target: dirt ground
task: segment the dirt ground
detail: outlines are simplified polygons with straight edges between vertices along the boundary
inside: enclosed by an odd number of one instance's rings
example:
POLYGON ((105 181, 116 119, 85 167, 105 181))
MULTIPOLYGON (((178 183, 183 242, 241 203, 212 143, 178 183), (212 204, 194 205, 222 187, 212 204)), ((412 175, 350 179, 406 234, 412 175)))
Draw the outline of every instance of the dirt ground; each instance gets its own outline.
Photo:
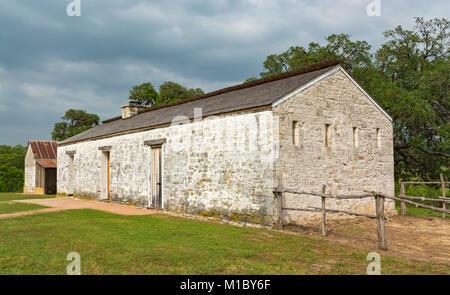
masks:
MULTIPOLYGON (((437 263, 450 264, 450 218, 444 219, 433 217, 411 216, 392 216, 386 221, 387 251, 378 250, 377 229, 376 220, 363 217, 358 217, 346 219, 327 221, 327 235, 326 240, 336 243, 344 244, 369 251, 375 251, 381 254, 396 255, 437 263)), ((285 230, 291 231, 306 235, 321 237, 321 224, 317 223, 304 226, 285 226, 285 230)))
POLYGON ((35 199, 19 200, 13 200, 17 202, 35 204, 46 206, 51 208, 47 208, 22 212, 18 212, 5 214, 0 214, 0 218, 7 218, 34 214, 51 212, 74 209, 89 209, 100 210, 112 213, 126 215, 148 215, 158 213, 158 210, 152 210, 119 204, 77 199, 65 197, 63 198, 35 199))

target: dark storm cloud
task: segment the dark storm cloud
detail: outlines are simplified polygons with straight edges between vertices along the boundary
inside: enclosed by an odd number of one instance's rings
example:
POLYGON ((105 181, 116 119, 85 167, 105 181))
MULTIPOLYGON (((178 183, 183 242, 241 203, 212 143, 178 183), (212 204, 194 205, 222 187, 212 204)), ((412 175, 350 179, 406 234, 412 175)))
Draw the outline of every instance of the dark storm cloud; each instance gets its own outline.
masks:
POLYGON ((65 10, 70 1, 61 0, 2 0, 0 12, 0 144, 24 144, 30 139, 48 139, 53 123, 60 119, 67 108, 79 108, 99 114, 104 119, 118 115, 131 86, 149 80, 156 86, 167 80, 176 81, 190 87, 200 87, 209 91, 240 82, 251 76, 257 76, 262 69, 262 63, 267 55, 283 51, 292 45, 307 45, 310 41, 323 42, 324 37, 332 33, 351 33, 354 39, 366 40, 377 47, 382 41, 382 32, 399 24, 411 28, 414 16, 441 17, 449 14, 445 1, 435 1, 426 4, 419 1, 381 1, 383 14, 379 17, 367 17, 366 8, 369 1, 361 0, 344 0, 300 1, 292 0, 270 1, 203 1, 195 0, 175 1, 81 0, 81 17, 68 17, 65 10))

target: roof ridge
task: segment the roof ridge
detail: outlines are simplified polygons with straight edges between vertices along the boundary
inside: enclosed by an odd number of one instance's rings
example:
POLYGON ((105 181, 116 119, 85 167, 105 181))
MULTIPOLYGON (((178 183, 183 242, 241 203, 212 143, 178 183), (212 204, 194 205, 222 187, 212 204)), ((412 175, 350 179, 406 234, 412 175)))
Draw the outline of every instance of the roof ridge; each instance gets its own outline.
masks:
MULTIPOLYGON (((340 62, 336 59, 332 59, 323 62, 303 67, 290 71, 274 75, 251 81, 213 91, 205 94, 182 100, 175 102, 154 107, 150 107, 144 110, 139 111, 138 114, 144 113, 160 109, 182 104, 199 100, 215 96, 221 94, 233 91, 247 88, 271 82, 315 71, 340 64, 340 62)), ((103 120, 102 123, 106 123, 118 120, 122 118, 121 116, 117 116, 109 119, 103 120)))
POLYGON ((55 140, 30 140, 27 142, 58 142, 55 140))

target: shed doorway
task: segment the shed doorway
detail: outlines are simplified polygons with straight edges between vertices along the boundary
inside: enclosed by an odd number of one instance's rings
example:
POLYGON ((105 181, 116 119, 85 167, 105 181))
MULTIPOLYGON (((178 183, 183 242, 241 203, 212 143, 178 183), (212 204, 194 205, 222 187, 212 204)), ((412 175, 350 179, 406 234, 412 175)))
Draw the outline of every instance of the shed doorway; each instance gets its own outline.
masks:
POLYGON ((162 147, 160 146, 152 146, 151 149, 151 156, 152 154, 151 161, 151 203, 152 207, 161 209, 163 208, 162 191, 162 147))

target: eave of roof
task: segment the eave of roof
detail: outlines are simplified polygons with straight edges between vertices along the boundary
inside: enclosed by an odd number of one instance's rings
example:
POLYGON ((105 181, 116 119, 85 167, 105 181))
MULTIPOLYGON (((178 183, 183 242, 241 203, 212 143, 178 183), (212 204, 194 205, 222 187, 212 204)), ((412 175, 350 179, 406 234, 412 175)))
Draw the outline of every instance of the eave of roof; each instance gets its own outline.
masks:
POLYGON ((55 159, 37 159, 36 162, 41 166, 45 168, 57 168, 57 160, 55 159))

